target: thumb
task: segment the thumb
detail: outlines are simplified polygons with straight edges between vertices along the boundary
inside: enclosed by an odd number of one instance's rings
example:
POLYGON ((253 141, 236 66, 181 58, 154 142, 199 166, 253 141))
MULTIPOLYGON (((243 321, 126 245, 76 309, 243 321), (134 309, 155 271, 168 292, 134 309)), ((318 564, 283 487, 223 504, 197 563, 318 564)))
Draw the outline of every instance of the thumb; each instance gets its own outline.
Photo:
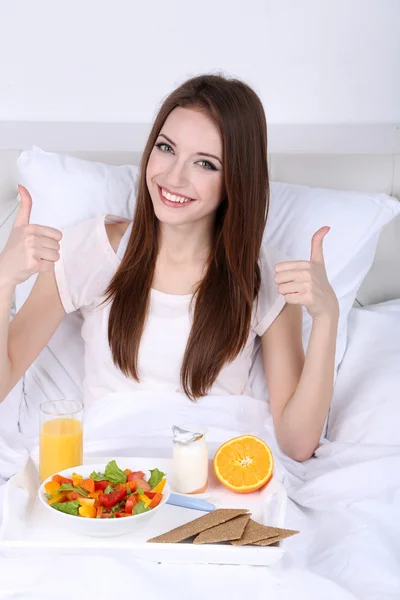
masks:
POLYGON ((14 228, 23 227, 29 224, 32 206, 32 199, 30 194, 28 190, 23 186, 19 184, 18 188, 20 195, 20 204, 19 208, 14 224, 14 228))
POLYGON ((311 251, 310 262, 314 263, 325 264, 323 252, 323 240, 326 235, 330 230, 330 227, 326 226, 321 228, 313 235, 311 243, 311 251))

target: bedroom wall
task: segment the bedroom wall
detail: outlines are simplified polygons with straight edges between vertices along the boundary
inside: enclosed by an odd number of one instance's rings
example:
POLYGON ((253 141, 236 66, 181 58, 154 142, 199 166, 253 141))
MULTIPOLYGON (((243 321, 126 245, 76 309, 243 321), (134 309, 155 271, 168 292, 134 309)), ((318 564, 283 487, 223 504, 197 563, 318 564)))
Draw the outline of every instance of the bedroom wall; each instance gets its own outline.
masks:
POLYGON ((269 123, 400 123, 400 2, 396 0, 204 0, 198 3, 181 0, 157 0, 139 2, 130 0, 72 0, 62 3, 51 0, 0 0, 0 121, 100 121, 147 122, 151 120, 159 100, 178 82, 193 74, 219 69, 243 78, 256 88, 263 99, 269 123))

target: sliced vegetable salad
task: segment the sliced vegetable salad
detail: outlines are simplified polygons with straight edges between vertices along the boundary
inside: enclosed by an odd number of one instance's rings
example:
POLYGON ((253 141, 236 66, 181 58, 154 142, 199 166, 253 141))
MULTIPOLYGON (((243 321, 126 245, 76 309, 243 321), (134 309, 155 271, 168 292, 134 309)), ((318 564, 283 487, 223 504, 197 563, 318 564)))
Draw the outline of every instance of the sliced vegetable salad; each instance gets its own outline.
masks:
POLYGON ((150 477, 146 480, 144 471, 121 470, 114 459, 106 465, 104 473, 92 472, 88 479, 74 472, 69 479, 57 474, 44 486, 48 503, 52 508, 71 515, 89 518, 120 518, 139 514, 153 509, 161 502, 166 481, 165 474, 157 469, 150 470, 150 477))

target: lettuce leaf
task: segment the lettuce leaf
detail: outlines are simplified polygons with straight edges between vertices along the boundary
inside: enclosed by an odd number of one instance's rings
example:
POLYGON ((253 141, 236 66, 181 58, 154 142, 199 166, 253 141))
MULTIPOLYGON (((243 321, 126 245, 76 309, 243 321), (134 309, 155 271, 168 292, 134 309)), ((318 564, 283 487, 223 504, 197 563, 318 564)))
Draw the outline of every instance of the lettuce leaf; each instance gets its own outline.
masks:
POLYGON ((165 474, 157 469, 150 470, 151 475, 148 481, 149 485, 153 488, 164 478, 165 474))
POLYGON ((108 463, 105 469, 105 478, 109 481, 114 484, 125 483, 127 479, 127 475, 117 465, 115 460, 108 463))
POLYGON ((113 513, 121 511, 123 512, 123 508, 125 507, 126 503, 125 501, 121 501, 121 502, 111 508, 111 512, 113 513))
POLYGON ((148 506, 145 505, 144 501, 139 501, 135 506, 133 509, 132 515, 133 514, 140 514, 148 511, 151 510, 148 506))
POLYGON ((106 480, 107 479, 104 473, 98 472, 93 471, 90 475, 90 478, 97 482, 106 480))
POLYGON ((55 509, 60 511, 71 515, 78 516, 79 512, 79 504, 77 500, 73 501, 58 503, 53 503, 51 506, 55 509))
POLYGON ((57 490, 57 492, 68 491, 75 491, 88 498, 89 494, 89 493, 84 489, 79 486, 75 486, 75 487, 71 484, 67 483, 63 483, 57 490))
POLYGON ((108 485, 103 492, 105 494, 109 494, 114 492, 115 491, 112 486, 108 485))

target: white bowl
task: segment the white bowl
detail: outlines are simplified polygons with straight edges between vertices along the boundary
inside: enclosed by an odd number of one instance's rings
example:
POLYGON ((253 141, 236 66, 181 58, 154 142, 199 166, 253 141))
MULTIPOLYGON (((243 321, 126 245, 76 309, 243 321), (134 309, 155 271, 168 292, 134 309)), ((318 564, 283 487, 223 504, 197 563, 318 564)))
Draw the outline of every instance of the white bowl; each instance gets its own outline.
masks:
MULTIPOLYGON (((81 534, 97 537, 109 537, 122 535, 131 532, 136 532, 143 528, 168 501, 170 494, 170 487, 167 481, 163 491, 163 497, 159 505, 149 511, 128 517, 108 519, 85 518, 67 514, 53 508, 48 503, 45 493, 45 484, 53 479, 49 476, 41 485, 38 492, 39 499, 48 512, 48 517, 60 526, 67 528, 81 534)), ((104 472, 106 466, 103 462, 102 464, 95 464, 78 466, 57 472, 62 476, 70 478, 74 471, 86 478, 94 471, 99 472, 104 472)), ((118 466, 123 470, 128 468, 132 470, 140 470, 140 463, 134 464, 132 459, 127 458, 123 461, 119 459, 118 466)), ((144 471, 147 478, 151 474, 144 471)))

